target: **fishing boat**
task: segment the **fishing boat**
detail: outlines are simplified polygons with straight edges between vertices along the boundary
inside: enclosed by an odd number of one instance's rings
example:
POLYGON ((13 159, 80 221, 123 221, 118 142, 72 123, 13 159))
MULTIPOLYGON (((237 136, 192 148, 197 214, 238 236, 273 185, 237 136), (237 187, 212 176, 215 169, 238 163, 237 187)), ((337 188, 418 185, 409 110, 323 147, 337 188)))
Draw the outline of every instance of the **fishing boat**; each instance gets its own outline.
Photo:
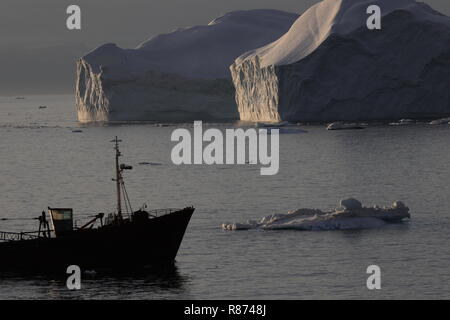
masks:
POLYGON ((133 169, 130 165, 120 164, 119 160, 122 155, 119 149, 119 141, 118 137, 111 141, 115 143, 115 178, 117 198, 116 212, 107 214, 101 213, 93 214, 88 222, 79 227, 74 226, 74 216, 72 208, 48 208, 48 214, 44 210, 41 215, 35 218, 39 223, 38 231, 28 232, 0 232, 0 270, 45 272, 50 271, 65 272, 68 266, 73 265, 79 266, 83 270, 94 270, 103 269, 120 271, 130 269, 143 268, 151 266, 173 265, 175 258, 194 210, 193 206, 182 209, 168 209, 146 210, 146 206, 136 211, 131 210, 131 204, 125 186, 123 176, 124 171, 133 169))

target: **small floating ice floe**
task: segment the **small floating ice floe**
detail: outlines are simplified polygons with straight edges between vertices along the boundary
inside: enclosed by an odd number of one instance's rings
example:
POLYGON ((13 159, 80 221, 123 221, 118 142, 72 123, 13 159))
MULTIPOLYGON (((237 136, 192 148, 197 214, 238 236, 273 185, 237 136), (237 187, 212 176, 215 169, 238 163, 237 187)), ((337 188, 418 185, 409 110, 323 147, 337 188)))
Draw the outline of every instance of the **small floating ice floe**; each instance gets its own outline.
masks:
POLYGON ((171 124, 167 123, 158 123, 154 125, 157 127, 168 127, 172 126, 171 124))
POLYGON ((156 166, 162 165, 162 163, 150 162, 140 162, 139 165, 143 165, 156 166))
POLYGON ((325 212, 318 209, 308 209, 306 208, 288 212, 287 214, 273 214, 265 217, 259 221, 250 220, 244 223, 226 223, 222 224, 222 229, 227 230, 247 230, 252 229, 275 230, 286 230, 290 229, 299 230, 309 230, 313 231, 320 230, 339 230, 362 229, 378 228, 390 223, 398 223, 410 218, 409 208, 405 206, 403 202, 399 201, 395 201, 391 206, 382 208, 377 206, 371 207, 363 207, 361 203, 355 199, 351 198, 340 201, 340 207, 329 212, 325 212))
POLYGON ((329 130, 354 130, 365 129, 368 125, 364 123, 346 123, 339 121, 340 122, 335 122, 328 124, 326 129, 329 130))
POLYGON ((445 124, 450 123, 450 116, 449 118, 445 118, 433 120, 434 121, 429 122, 430 125, 441 125, 445 124))
POLYGON ((397 122, 388 123, 390 124, 388 125, 394 126, 398 126, 407 125, 416 124, 416 121, 411 119, 402 119, 397 122))
POLYGON ((260 128, 275 128, 284 127, 290 124, 288 123, 290 122, 284 121, 280 122, 261 122, 255 123, 255 127, 260 128))
POLYGON ((89 275, 93 276, 97 274, 97 271, 95 270, 85 270, 83 273, 87 275, 89 275))
POLYGON ((268 129, 266 133, 271 134, 271 130, 275 129, 279 130, 279 134, 292 134, 303 133, 307 133, 307 131, 299 128, 297 124, 292 124, 286 121, 282 121, 284 122, 279 122, 259 123, 255 123, 255 127, 257 128, 261 128, 268 129))

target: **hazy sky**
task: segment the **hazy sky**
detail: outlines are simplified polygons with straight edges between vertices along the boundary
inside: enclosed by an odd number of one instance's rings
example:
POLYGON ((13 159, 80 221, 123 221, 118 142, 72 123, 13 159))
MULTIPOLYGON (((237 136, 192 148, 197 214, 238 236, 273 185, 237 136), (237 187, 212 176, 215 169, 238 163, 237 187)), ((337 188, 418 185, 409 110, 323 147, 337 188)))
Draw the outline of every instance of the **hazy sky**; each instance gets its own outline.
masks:
MULTIPOLYGON (((134 47, 153 35, 172 31, 175 28, 207 23, 216 17, 233 10, 264 8, 270 8, 300 13, 320 0, 71 0, 0 0, 0 94, 11 94, 45 92, 69 92, 73 90, 74 78, 74 60, 94 47, 106 42, 114 42, 123 47, 134 47), (69 31, 66 27, 66 7, 71 4, 80 5, 82 12, 82 31, 69 31)), ((424 1, 443 13, 450 15, 450 0, 427 0, 424 1)))

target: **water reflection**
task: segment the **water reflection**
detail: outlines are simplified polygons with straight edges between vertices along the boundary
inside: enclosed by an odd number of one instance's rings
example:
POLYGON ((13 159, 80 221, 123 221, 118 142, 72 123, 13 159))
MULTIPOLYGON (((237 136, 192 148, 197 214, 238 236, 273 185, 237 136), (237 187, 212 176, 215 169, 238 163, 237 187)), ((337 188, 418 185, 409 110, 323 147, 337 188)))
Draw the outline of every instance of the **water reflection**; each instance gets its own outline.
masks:
POLYGON ((189 281, 188 277, 180 273, 176 265, 148 268, 139 270, 119 271, 104 270, 100 271, 90 271, 82 273, 81 286, 81 290, 68 290, 66 286, 67 275, 63 273, 59 274, 20 274, 12 272, 0 274, 0 299, 163 299, 181 295, 183 296, 187 294, 187 284, 189 281))

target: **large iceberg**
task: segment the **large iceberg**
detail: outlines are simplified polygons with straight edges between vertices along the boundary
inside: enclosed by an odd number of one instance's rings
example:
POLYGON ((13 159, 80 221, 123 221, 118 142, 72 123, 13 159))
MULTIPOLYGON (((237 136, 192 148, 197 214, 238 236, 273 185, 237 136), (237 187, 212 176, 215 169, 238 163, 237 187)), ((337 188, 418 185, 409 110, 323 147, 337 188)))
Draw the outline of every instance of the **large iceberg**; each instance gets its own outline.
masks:
POLYGON ((252 121, 309 121, 313 122, 398 119, 405 118, 434 118, 450 115, 450 18, 441 14, 425 4, 410 0, 324 0, 309 9, 296 21, 288 32, 276 41, 260 48, 248 52, 239 57, 230 68, 236 90, 236 98, 241 120, 252 121), (369 30, 367 8, 374 4, 381 8, 381 30, 369 30))
POLYGON ((229 67, 238 56, 247 51, 267 44, 277 39, 286 32, 297 18, 297 14, 274 10, 250 10, 231 12, 204 25, 180 29, 167 34, 158 35, 143 43, 137 49, 123 49, 111 43, 103 45, 81 58, 77 63, 76 102, 79 121, 142 120, 169 121, 212 120, 239 119, 234 97, 234 92, 229 67))

